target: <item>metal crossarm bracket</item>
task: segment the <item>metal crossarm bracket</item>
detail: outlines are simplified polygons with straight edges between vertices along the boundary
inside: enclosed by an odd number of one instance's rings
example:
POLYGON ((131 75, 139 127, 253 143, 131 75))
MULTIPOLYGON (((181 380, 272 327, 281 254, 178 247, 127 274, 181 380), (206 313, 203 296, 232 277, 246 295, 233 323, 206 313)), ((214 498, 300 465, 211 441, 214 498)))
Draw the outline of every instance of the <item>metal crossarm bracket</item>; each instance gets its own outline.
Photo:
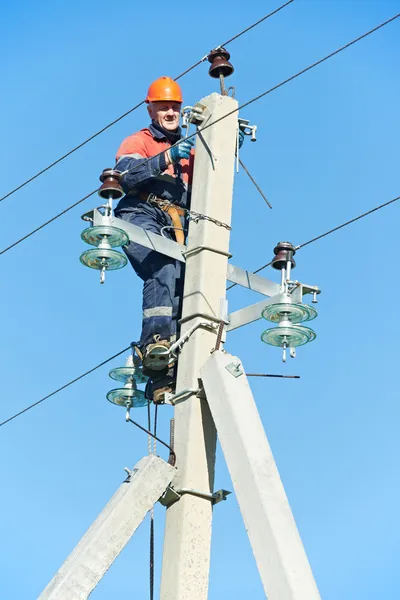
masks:
POLYGON ((280 285, 278 283, 271 281, 253 273, 230 264, 228 264, 227 275, 227 280, 260 293, 266 296, 273 296, 279 293, 280 289, 280 285))
MULTIPOLYGON (((110 226, 118 228, 124 231, 128 236, 130 241, 136 243, 182 262, 185 262, 188 255, 203 249, 232 256, 215 248, 203 246, 191 248, 181 245, 174 241, 157 234, 148 231, 142 228, 117 217, 105 215, 97 208, 82 215, 82 219, 90 222, 94 226, 110 226)), ((273 296, 279 293, 279 284, 244 269, 237 267, 232 264, 228 264, 227 271, 227 280, 231 282, 262 294, 268 297, 273 296)), ((298 293, 308 293, 304 290, 298 290, 298 293)))
POLYGON ((181 245, 160 235, 153 233, 119 218, 112 216, 105 216, 97 208, 92 211, 84 215, 85 219, 92 221, 93 226, 109 225, 121 229, 127 233, 129 240, 139 244, 180 261, 185 262, 183 253, 186 249, 186 246, 181 245))
POLYGON ((317 296, 322 292, 317 286, 313 286, 306 284, 301 283, 297 281, 292 281, 288 283, 292 285, 290 292, 293 302, 302 302, 303 295, 311 294, 313 297, 312 302, 317 304, 317 296))
MULTIPOLYGON (((279 292, 280 285, 276 284, 279 291, 267 300, 263 300, 238 310, 230 314, 228 318, 230 323, 227 326, 227 331, 231 331, 262 318, 262 312, 264 308, 270 304, 281 302, 281 295, 279 292)), ((313 298, 312 302, 316 302, 317 295, 321 293, 321 290, 316 286, 312 286, 305 284, 295 281, 297 282, 291 282, 293 287, 290 293, 293 303, 301 303, 304 295, 308 294, 312 294, 313 298)))
POLYGON ((229 314, 229 323, 227 326, 227 331, 231 331, 245 325, 258 320, 262 318, 262 311, 268 304, 272 304, 280 300, 280 295, 276 295, 278 296, 274 296, 268 300, 262 300, 256 303, 229 314))
POLYGON ((207 493, 199 491, 192 489, 184 488, 175 490, 173 487, 169 486, 166 491, 163 495, 159 500, 162 505, 169 507, 180 499, 182 495, 187 494, 207 500, 211 501, 213 505, 215 505, 227 499, 227 496, 232 493, 228 490, 222 489, 217 491, 213 493, 207 493))

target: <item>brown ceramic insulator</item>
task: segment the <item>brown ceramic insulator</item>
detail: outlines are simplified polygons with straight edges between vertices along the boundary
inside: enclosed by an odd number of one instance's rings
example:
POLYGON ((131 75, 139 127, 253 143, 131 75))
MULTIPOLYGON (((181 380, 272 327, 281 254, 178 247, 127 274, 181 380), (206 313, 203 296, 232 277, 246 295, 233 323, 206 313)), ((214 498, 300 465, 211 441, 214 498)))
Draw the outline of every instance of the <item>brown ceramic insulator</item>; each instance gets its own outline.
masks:
POLYGON ((275 258, 274 256, 271 266, 275 269, 280 270, 286 268, 287 262, 291 262, 292 268, 295 268, 296 264, 293 258, 295 253, 295 249, 293 245, 289 242, 279 242, 274 249, 275 258))
POLYGON ((212 51, 207 57, 211 65, 209 69, 209 75, 214 78, 219 78, 221 74, 225 77, 230 76, 234 71, 233 65, 229 62, 230 54, 224 48, 220 48, 212 51))
POLYGON ((120 184, 120 180, 121 176, 120 172, 116 171, 112 169, 104 169, 99 179, 102 183, 102 184, 98 191, 98 195, 103 198, 107 200, 111 197, 114 200, 121 198, 124 194, 123 190, 120 184))

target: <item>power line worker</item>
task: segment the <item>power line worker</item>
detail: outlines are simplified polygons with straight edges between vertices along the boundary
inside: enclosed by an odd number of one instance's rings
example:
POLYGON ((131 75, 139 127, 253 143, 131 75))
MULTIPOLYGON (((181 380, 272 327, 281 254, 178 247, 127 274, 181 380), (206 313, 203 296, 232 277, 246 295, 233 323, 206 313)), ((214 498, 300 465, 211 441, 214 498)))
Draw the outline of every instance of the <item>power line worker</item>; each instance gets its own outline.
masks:
MULTIPOLYGON (((190 192, 193 172, 194 152, 192 139, 182 139, 179 123, 182 100, 182 93, 179 85, 169 77, 161 77, 150 85, 146 99, 148 113, 151 119, 151 125, 124 139, 117 153, 115 168, 121 172, 128 171, 122 178, 122 184, 125 194, 115 209, 116 216, 156 234, 184 243, 186 232, 186 220, 183 208, 190 208, 190 192), (146 158, 151 159, 141 165, 146 158)), ((145 372, 153 382, 154 402, 165 391, 170 391, 173 378, 168 368, 168 358, 166 351, 176 336, 183 292, 183 270, 182 263, 131 241, 124 249, 127 256, 136 273, 143 281, 143 311, 142 330, 138 348, 145 372)))

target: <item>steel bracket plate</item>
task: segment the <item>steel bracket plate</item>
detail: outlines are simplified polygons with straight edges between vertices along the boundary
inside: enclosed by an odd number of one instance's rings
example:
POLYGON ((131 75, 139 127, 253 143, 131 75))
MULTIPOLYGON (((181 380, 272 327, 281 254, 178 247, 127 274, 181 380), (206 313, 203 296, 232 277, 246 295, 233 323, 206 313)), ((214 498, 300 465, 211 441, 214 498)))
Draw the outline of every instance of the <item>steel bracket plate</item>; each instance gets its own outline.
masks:
POLYGON ((280 290, 280 285, 275 282, 258 275, 229 263, 227 270, 227 280, 236 284, 262 294, 269 297, 279 294, 280 290))
POLYGON ((174 394, 167 392, 163 393, 163 404, 168 404, 173 406, 188 399, 193 395, 199 398, 200 388, 188 388, 174 394))
POLYGON ((226 365, 225 369, 232 375, 236 378, 237 378, 244 374, 244 371, 242 366, 240 362, 236 361, 237 362, 234 361, 226 365))
MULTIPOLYGON (((104 215, 102 211, 102 206, 82 214, 82 219, 90 222, 94 226, 103 226, 101 225, 113 226, 123 230, 128 236, 130 241, 139 244, 180 261, 185 262, 187 256, 195 252, 202 250, 207 250, 222 253, 217 249, 206 246, 202 246, 193 248, 189 248, 162 236, 148 231, 144 229, 117 217, 104 215)), ((229 263, 227 267, 227 280, 241 286, 269 297, 277 295, 280 289, 279 284, 246 270, 229 263)), ((225 255, 231 256, 229 253, 221 252, 225 255)))
POLYGON ((169 486, 159 500, 159 503, 166 507, 169 507, 180 499, 180 494, 171 487, 169 486))

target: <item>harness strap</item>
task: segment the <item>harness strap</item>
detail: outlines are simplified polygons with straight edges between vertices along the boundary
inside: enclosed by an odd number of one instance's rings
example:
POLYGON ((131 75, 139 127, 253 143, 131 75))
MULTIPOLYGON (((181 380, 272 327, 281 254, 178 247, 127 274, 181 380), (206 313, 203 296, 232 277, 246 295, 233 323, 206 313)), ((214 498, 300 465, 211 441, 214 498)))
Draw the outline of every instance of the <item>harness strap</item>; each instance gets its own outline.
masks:
POLYGON ((150 203, 156 205, 170 216, 172 223, 175 239, 178 244, 184 245, 185 238, 184 231, 182 231, 182 225, 180 217, 185 215, 185 211, 183 208, 171 203, 156 196, 152 194, 148 194, 144 192, 140 192, 140 198, 150 203))
POLYGON ((176 206, 172 204, 165 206, 161 206, 161 209, 169 215, 171 219, 174 229, 173 229, 175 237, 177 243, 184 245, 185 236, 184 235, 184 231, 182 231, 182 224, 180 218, 182 216, 185 214, 180 207, 176 207, 176 206))

